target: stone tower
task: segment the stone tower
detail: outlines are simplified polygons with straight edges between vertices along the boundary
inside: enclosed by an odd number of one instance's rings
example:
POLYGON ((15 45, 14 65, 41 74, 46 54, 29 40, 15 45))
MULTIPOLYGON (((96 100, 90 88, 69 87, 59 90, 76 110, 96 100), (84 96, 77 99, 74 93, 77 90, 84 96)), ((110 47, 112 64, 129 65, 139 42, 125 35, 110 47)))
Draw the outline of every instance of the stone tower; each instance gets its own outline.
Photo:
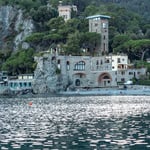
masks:
POLYGON ((77 7, 74 5, 62 5, 62 1, 60 1, 59 4, 58 8, 59 16, 63 17, 66 22, 67 20, 71 19, 71 14, 72 10, 76 12, 77 12, 77 7))
POLYGON ((101 35, 101 42, 99 50, 100 50, 99 53, 100 54, 104 54, 108 53, 108 45, 109 39, 108 22, 109 24, 108 20, 110 17, 111 16, 101 15, 93 15, 95 16, 90 16, 86 18, 89 19, 89 32, 93 32, 100 33, 101 35))

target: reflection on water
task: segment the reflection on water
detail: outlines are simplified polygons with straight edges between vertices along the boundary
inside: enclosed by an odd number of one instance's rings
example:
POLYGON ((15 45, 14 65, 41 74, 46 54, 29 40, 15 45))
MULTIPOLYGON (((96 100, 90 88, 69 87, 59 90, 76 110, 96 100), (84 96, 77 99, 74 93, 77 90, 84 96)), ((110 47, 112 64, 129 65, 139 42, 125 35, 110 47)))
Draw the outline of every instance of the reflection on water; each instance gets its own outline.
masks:
POLYGON ((111 96, 96 96, 92 97, 88 96, 89 97, 58 97, 26 99, 0 99, 0 149, 5 150, 10 149, 29 150, 33 149, 40 150, 49 150, 61 150, 65 149, 70 150, 116 150, 120 149, 127 150, 133 150, 137 149, 142 150, 150 149, 150 97, 134 96, 111 96), (32 102, 32 105, 29 105, 29 102, 32 102))

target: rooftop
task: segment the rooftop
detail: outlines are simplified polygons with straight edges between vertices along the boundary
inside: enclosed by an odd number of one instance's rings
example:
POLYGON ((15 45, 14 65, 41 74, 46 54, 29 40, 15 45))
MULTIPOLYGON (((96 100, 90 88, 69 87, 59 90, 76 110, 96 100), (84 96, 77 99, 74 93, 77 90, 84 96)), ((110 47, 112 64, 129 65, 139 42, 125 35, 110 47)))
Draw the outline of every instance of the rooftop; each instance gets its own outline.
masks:
POLYGON ((90 16, 86 18, 88 19, 101 18, 105 18, 110 19, 112 17, 105 15, 92 15, 94 16, 90 16))

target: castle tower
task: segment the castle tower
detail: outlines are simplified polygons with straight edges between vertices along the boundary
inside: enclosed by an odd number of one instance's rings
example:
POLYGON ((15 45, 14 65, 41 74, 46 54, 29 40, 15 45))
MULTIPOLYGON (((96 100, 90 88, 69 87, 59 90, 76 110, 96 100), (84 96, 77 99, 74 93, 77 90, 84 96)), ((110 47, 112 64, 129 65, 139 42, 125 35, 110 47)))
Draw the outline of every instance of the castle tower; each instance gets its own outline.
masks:
POLYGON ((58 8, 59 16, 62 16, 64 19, 66 21, 70 19, 71 19, 71 14, 72 10, 77 12, 77 7, 74 5, 70 6, 72 5, 62 5, 62 3, 60 0, 58 8))
POLYGON ((89 19, 89 32, 93 32, 100 33, 101 35, 101 44, 99 50, 100 48, 99 54, 106 54, 108 51, 108 46, 109 38, 108 34, 109 36, 108 25, 108 19, 110 19, 110 16, 102 15, 93 15, 95 16, 90 16, 86 18, 89 19))

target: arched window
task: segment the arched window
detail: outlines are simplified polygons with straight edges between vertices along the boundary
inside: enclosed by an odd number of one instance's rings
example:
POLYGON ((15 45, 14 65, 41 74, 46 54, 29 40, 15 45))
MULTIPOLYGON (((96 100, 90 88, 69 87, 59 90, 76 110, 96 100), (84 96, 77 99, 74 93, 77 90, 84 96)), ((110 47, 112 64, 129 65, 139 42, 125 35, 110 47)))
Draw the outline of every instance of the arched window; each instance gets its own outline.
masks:
POLYGON ((96 63, 96 67, 98 70, 99 65, 99 61, 97 59, 96 63))
POLYGON ((74 70, 85 70, 85 62, 83 61, 79 61, 81 62, 76 63, 74 67, 74 70))
POLYGON ((22 82, 19 83, 20 87, 22 87, 22 82))
POLYGON ((60 70, 60 59, 58 59, 57 62, 57 66, 60 70))
POLYGON ((25 83, 24 81, 24 87, 28 86, 27 85, 26 81, 25 83))
POLYGON ((97 59, 96 63, 97 67, 99 65, 99 61, 97 59))
POLYGON ((29 86, 30 88, 32 84, 30 83, 32 82, 29 82, 29 86))

